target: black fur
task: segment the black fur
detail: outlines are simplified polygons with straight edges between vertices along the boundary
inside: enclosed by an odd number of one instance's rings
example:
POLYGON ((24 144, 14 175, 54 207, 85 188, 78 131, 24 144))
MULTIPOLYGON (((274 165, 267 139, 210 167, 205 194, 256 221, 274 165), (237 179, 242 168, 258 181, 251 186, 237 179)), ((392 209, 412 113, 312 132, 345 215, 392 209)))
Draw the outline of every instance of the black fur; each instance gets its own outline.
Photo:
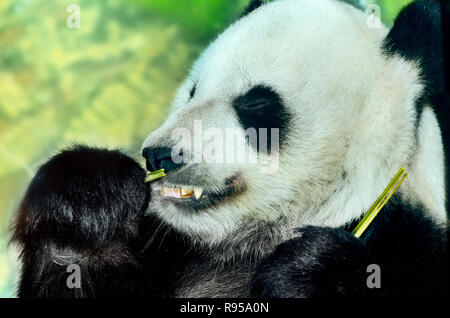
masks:
POLYGON ((351 233, 355 224, 345 228, 307 227, 299 229, 300 237, 282 244, 270 255, 262 261, 252 281, 252 295, 259 297, 336 297, 341 296, 364 297, 448 297, 448 279, 447 228, 436 224, 424 215, 424 209, 400 202, 395 197, 373 222, 360 239, 356 239, 351 233), (378 264, 381 270, 381 288, 367 288, 366 281, 369 275, 366 271, 369 264, 378 264))
POLYGON ((446 80, 446 90, 447 94, 450 94, 450 2, 447 0, 440 0, 442 9, 443 36, 444 42, 444 60, 446 80))
POLYGON ((271 128, 279 128, 279 147, 283 146, 290 123, 291 119, 291 115, 287 110, 280 96, 272 89, 262 85, 258 85, 249 90, 246 94, 238 97, 234 100, 233 105, 242 127, 246 130, 249 128, 255 128, 257 135, 257 144, 254 144, 254 140, 250 139, 252 143, 251 145, 260 151, 260 128, 267 128, 267 150, 270 152, 272 145, 271 128))
POLYGON ((431 97, 443 92, 445 85, 444 71, 443 42, 442 25, 441 6, 437 1, 431 0, 421 0, 412 3, 401 11, 397 18, 393 27, 385 40, 383 49, 388 57, 397 54, 409 61, 413 61, 419 63, 421 74, 421 79, 425 86, 424 93, 416 100, 417 118, 420 118, 424 103, 431 97))
POLYGON ((165 223, 155 216, 150 214, 145 217, 141 225, 141 241, 144 245, 140 252, 146 271, 144 278, 145 284, 145 289, 141 294, 145 297, 174 297, 179 280, 186 274, 185 271, 188 265, 198 258, 198 254, 197 250, 189 239, 177 232, 170 226, 165 223))
MULTIPOLYGON (((446 89, 445 93, 434 96, 430 98, 431 102, 434 107, 434 111, 437 116, 441 130, 443 140, 446 162, 446 181, 447 197, 450 198, 450 2, 443 0, 441 1, 442 11, 443 32, 444 46, 444 61, 446 77, 445 79, 446 85, 445 84, 446 89)), ((447 211, 450 211, 450 200, 448 198, 446 203, 447 211)))
POLYGON ((145 215, 150 193, 144 182, 145 172, 135 161, 119 152, 77 146, 56 156, 40 168, 30 185, 20 206, 13 240, 21 246, 22 274, 18 293, 19 297, 99 297, 165 295, 169 288, 166 279, 176 277, 177 270, 172 268, 185 256, 177 252, 183 245, 177 241, 176 235, 171 233, 166 237, 165 246, 160 246, 161 240, 156 228, 165 230, 161 234, 167 234, 165 226, 152 215, 145 215), (68 288, 66 282, 69 275, 66 271, 68 264, 77 264, 81 271, 81 288, 68 288), (155 234, 159 246, 149 248, 149 233, 155 234), (163 276, 149 275, 155 271, 165 272, 163 276), (168 252, 168 246, 175 241, 177 246, 168 252), (161 287, 164 279, 164 289, 161 287))
POLYGON ((243 11, 242 16, 242 17, 247 15, 249 14, 264 4, 264 2, 260 0, 252 0, 245 10, 243 11))
POLYGON ((136 220, 141 217, 148 194, 148 190, 144 183, 145 171, 133 160, 117 151, 111 151, 77 146, 54 157, 40 168, 33 179, 20 206, 18 224, 16 236, 25 239, 27 234, 35 234, 52 240, 58 244, 65 245, 69 244, 78 249, 101 247, 112 242, 122 242, 124 238, 128 240, 136 236, 138 230, 136 220))
POLYGON ((306 227, 298 231, 301 238, 290 240, 278 246, 275 251, 261 262, 252 281, 251 295, 255 297, 273 298, 318 297, 354 296, 367 292, 364 276, 367 264, 370 264, 367 251, 362 242, 357 240, 344 230, 320 227, 306 227))

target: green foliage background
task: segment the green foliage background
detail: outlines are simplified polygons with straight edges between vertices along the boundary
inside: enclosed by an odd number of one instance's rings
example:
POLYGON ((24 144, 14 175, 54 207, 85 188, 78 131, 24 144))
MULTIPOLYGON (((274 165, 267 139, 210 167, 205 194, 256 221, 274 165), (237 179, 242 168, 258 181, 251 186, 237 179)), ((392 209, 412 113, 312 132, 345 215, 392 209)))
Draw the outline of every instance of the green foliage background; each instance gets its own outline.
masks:
MULTIPOLYGON (((121 148, 139 160, 138 150, 147 133, 158 126, 164 119, 174 91, 186 73, 196 55, 227 25, 236 19, 249 0, 85 0, 0 0, 0 297, 14 297, 17 279, 17 253, 14 247, 7 245, 15 211, 26 187, 38 167, 59 150, 74 143, 121 148), (81 7, 81 29, 70 29, 65 25, 69 14, 65 9, 74 2, 81 7)), ((410 0, 381 0, 376 2, 380 4, 383 21, 390 26, 398 10, 410 0)))

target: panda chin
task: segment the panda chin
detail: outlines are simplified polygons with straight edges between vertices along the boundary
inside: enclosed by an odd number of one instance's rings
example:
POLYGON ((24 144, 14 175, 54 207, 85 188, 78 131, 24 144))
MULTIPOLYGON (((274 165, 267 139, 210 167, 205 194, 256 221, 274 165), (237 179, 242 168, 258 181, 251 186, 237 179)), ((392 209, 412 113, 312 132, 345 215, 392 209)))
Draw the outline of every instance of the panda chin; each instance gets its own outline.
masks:
POLYGON ((224 186, 220 189, 210 189, 192 185, 178 185, 174 182, 173 184, 163 183, 153 189, 154 194, 156 194, 162 205, 169 203, 173 204, 176 208, 184 211, 193 212, 207 209, 217 205, 224 201, 228 198, 239 194, 246 190, 245 184, 239 176, 234 176, 227 179, 224 186))

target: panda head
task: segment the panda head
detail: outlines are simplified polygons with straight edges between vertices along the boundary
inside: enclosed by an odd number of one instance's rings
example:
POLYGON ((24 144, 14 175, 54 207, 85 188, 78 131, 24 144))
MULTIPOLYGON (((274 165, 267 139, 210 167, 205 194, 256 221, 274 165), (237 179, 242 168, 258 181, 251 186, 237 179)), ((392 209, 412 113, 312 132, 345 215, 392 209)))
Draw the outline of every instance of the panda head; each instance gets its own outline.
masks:
POLYGON ((162 126, 148 136, 143 145, 143 152, 150 170, 166 168, 167 176, 153 183, 150 209, 178 230, 199 240, 210 243, 221 242, 227 238, 254 237, 265 228, 273 235, 276 227, 293 228, 305 224, 340 226, 358 218, 368 209, 398 169, 403 165, 408 168, 410 186, 403 187, 403 195, 424 201, 434 213, 440 214, 443 206, 442 152, 438 125, 431 109, 424 105, 426 95, 439 88, 435 63, 439 31, 439 19, 435 17, 438 5, 430 1, 414 4, 404 10, 391 31, 382 26, 373 27, 368 24, 369 17, 359 9, 338 0, 280 0, 265 4, 255 1, 244 16, 228 28, 201 54, 175 96, 170 115, 162 126), (426 163, 426 156, 436 159, 434 168, 426 163), (244 157, 239 157, 238 150, 243 150, 244 157))

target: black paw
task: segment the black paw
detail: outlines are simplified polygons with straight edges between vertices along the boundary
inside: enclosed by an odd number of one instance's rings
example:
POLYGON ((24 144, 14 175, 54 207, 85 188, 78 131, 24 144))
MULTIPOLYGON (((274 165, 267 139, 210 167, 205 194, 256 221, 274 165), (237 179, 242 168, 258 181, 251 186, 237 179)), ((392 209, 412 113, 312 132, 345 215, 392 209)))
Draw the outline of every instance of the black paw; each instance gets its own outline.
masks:
POLYGON ((17 218, 15 238, 19 242, 40 245, 49 241, 61 246, 70 246, 80 249, 91 249, 98 246, 115 242, 122 242, 137 235, 138 227, 137 220, 140 216, 147 199, 148 192, 144 183, 145 172, 135 161, 119 152, 78 146, 58 154, 40 168, 31 183, 20 206, 17 218))
POLYGON ((140 295, 146 288, 145 274, 137 249, 139 239, 139 229, 148 200, 148 191, 144 183, 145 171, 133 160, 117 151, 79 147, 60 153, 41 167, 32 181, 19 208, 14 236, 14 240, 21 247, 21 278, 18 293, 19 297, 104 297, 140 295), (68 283, 70 275, 69 265, 73 266, 73 277, 80 283, 75 288, 68 283))
POLYGON ((370 263, 368 254, 362 242, 355 238, 352 234, 341 229, 309 226, 298 230, 299 237, 288 241, 278 246, 275 251, 264 259, 258 267, 252 281, 251 292, 252 296, 259 297, 291 298, 298 297, 325 297, 350 296, 363 297, 370 291, 366 284, 367 275, 366 270, 370 263))

